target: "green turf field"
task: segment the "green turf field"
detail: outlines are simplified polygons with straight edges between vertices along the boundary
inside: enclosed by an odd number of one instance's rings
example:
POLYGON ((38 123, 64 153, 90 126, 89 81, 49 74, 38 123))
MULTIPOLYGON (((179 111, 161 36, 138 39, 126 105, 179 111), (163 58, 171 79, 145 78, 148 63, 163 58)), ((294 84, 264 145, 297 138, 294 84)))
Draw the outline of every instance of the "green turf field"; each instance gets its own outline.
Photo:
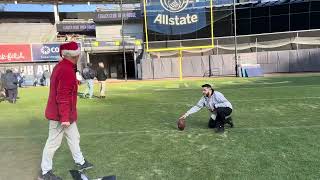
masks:
MULTIPOLYGON (((122 83, 116 83, 108 85, 107 99, 79 100, 78 104, 79 118, 78 125, 81 136, 81 147, 86 158, 95 165, 94 169, 88 171, 88 175, 95 177, 113 174, 117 175, 119 180, 187 180, 242 179, 254 180, 259 179, 296 179, 307 180, 320 178, 320 75, 312 74, 294 76, 244 79, 228 78, 217 78, 197 80, 173 81, 146 81, 122 83), (182 132, 176 130, 176 119, 198 101, 201 96, 201 90, 200 86, 204 83, 211 83, 230 100, 234 107, 233 119, 235 124, 235 128, 226 130, 224 134, 220 135, 207 128, 208 114, 206 110, 201 111, 187 119, 187 129, 182 132)), ((42 149, 45 143, 48 131, 48 124, 43 115, 47 98, 48 89, 43 87, 20 89, 20 98, 17 104, 0 103, 0 180, 32 180, 36 178, 38 172, 42 149)), ((66 179, 72 179, 67 170, 75 167, 65 140, 54 157, 54 169, 56 174, 66 179)))

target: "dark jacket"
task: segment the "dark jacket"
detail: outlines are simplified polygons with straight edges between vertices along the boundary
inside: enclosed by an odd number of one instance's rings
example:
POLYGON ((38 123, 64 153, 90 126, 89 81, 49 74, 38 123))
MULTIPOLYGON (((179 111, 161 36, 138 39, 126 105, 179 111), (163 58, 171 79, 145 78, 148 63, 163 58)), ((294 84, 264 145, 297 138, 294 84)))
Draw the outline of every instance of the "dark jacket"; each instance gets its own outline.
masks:
POLYGON ((94 79, 94 78, 96 75, 96 71, 94 70, 90 67, 85 67, 82 71, 82 75, 85 80, 94 79))
POLYGON ((17 86, 18 82, 17 75, 15 74, 11 71, 10 71, 6 73, 4 78, 5 84, 5 88, 9 90, 13 89, 17 89, 19 87, 17 86))
POLYGON ((97 76, 96 76, 98 81, 105 81, 107 78, 107 72, 104 68, 100 68, 100 66, 97 71, 97 76))
POLYGON ((5 79, 4 81, 5 74, 4 74, 0 72, 0 93, 5 87, 4 88, 5 85, 5 79))
POLYGON ((45 113, 46 118, 50 120, 58 121, 63 122, 73 122, 77 120, 77 94, 78 88, 75 71, 74 70, 74 64, 68 60, 64 59, 58 63, 55 67, 52 73, 50 81, 50 89, 48 101, 45 113))

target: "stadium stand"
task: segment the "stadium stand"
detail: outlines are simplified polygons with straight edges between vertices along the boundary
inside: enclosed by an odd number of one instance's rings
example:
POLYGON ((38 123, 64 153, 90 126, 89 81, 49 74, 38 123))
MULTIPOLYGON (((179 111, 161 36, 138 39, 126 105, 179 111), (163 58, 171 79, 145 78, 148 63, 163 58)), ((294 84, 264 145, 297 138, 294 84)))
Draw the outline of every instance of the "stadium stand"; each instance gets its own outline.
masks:
POLYGON ((55 37, 56 29, 54 25, 50 23, 0 23, 0 43, 31 43, 48 42, 52 41, 55 37))

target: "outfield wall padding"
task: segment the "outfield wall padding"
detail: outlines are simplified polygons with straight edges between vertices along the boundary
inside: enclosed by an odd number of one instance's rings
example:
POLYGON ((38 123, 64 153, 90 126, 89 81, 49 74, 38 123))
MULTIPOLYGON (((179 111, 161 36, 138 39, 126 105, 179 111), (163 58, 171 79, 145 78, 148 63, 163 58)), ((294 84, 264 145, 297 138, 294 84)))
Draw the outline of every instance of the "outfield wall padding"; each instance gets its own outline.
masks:
MULTIPOLYGON (((253 53, 242 53, 238 55, 238 64, 260 64, 263 71, 263 73, 283 73, 306 72, 320 72, 320 49, 302 49, 300 50, 274 51, 253 53)), ((235 59, 233 54, 224 54, 222 55, 198 56, 189 56, 183 57, 182 65, 184 77, 199 77, 208 76, 211 69, 211 75, 216 76, 227 76, 235 74, 235 59)), ((177 57, 171 58, 150 58, 141 60, 142 74, 142 79, 179 78, 179 62, 177 57)))

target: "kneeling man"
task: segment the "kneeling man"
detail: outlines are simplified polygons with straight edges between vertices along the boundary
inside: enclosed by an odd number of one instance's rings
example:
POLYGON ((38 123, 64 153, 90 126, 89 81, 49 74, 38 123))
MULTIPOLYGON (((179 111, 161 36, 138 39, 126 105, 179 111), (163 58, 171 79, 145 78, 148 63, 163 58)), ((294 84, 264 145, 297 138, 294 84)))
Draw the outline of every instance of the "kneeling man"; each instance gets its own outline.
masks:
POLYGON ((210 84, 205 84, 203 85, 202 86, 202 92, 203 96, 195 106, 193 107, 188 111, 181 117, 180 118, 184 119, 190 115, 197 112, 201 109, 205 107, 212 113, 210 118, 209 120, 208 127, 211 128, 217 128, 215 132, 223 133, 224 131, 224 124, 226 123, 233 127, 233 123, 230 114, 231 116, 232 110, 232 106, 230 102, 225 98, 223 94, 219 92, 214 90, 210 84))

